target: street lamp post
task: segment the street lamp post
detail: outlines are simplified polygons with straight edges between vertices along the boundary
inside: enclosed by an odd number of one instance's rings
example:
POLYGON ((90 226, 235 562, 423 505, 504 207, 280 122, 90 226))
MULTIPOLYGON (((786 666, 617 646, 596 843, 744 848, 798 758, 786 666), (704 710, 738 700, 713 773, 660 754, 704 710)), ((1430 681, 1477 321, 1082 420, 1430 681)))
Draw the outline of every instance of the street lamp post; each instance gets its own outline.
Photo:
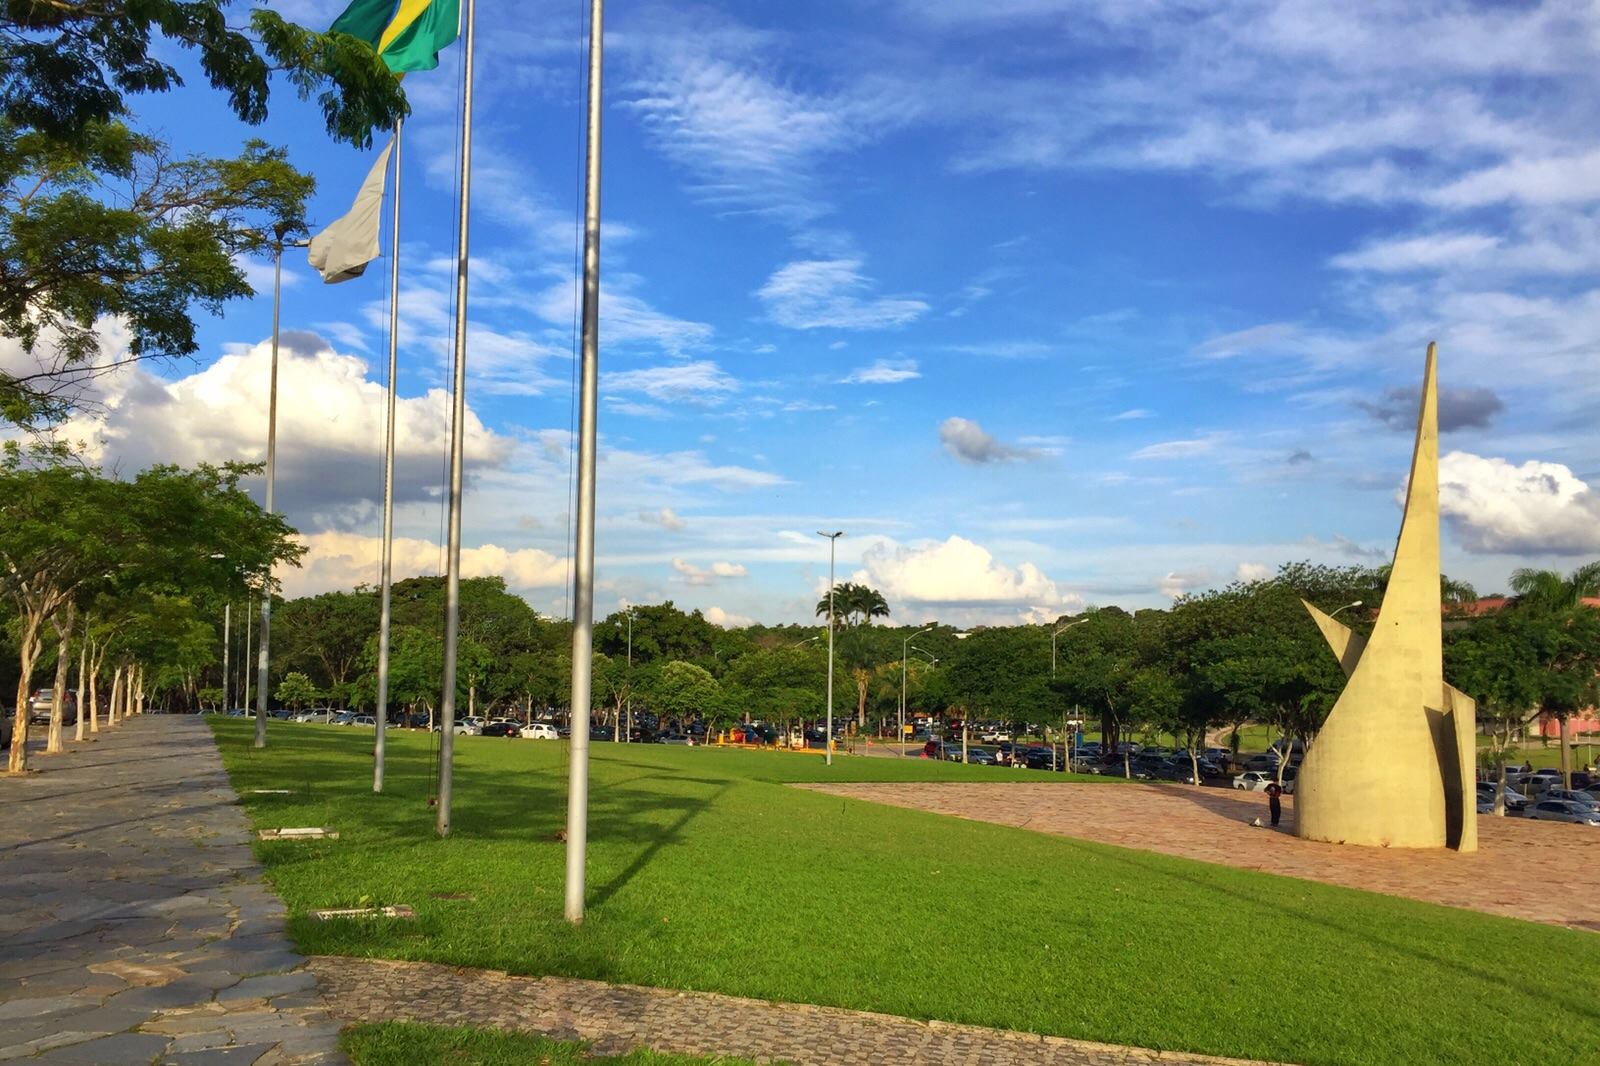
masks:
POLYGON ((902 757, 906 755, 905 736, 904 730, 907 705, 907 679, 909 642, 916 637, 930 631, 937 627, 931 625, 911 635, 903 639, 902 669, 902 688, 899 711, 899 725, 902 757))
POLYGON ((1364 601, 1359 599, 1336 609, 1328 617, 1333 618, 1343 611, 1357 607, 1362 606, 1364 601))
POLYGON ((230 674, 231 626, 231 602, 226 602, 224 613, 224 639, 222 672, 223 682, 223 711, 225 715, 232 708, 230 697, 232 688, 230 674))
MULTIPOLYGON (((627 682, 628 686, 626 700, 626 715, 629 733, 629 742, 631 742, 631 728, 632 724, 631 705, 631 655, 633 608, 630 606, 625 613, 627 624, 627 660, 628 673, 627 682)), ((618 725, 618 732, 622 727, 620 719, 618 725)), ((614 734, 614 743, 618 739, 614 734)), ((658 729, 660 724, 658 719, 658 729)))
POLYGON ((833 744, 833 706, 834 627, 835 560, 837 539, 845 534, 842 530, 830 533, 819 531, 817 535, 830 540, 830 576, 829 581, 827 623, 828 629, 828 665, 826 699, 825 763, 830 767, 833 744))
MULTIPOLYGON (((1057 638, 1063 631, 1088 620, 1088 618, 1081 618, 1075 621, 1064 624, 1054 629, 1051 636, 1051 676, 1053 681, 1056 675, 1057 665, 1057 638)), ((1071 746, 1066 756, 1067 768, 1070 772, 1072 765, 1072 751, 1076 749, 1079 726, 1072 731, 1070 737, 1064 737, 1064 745, 1070 742, 1071 746)))

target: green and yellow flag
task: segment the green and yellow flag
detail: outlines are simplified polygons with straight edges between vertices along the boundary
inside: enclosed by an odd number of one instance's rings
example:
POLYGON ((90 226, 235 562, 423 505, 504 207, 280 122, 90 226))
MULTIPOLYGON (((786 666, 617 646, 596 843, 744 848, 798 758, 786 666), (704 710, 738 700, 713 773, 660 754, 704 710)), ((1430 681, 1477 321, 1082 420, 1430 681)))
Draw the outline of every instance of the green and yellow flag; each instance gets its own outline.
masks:
POLYGON ((390 70, 396 74, 433 69, 438 65, 438 52, 456 39, 459 26, 459 0, 354 0, 329 30, 345 33, 366 41, 373 46, 390 70))

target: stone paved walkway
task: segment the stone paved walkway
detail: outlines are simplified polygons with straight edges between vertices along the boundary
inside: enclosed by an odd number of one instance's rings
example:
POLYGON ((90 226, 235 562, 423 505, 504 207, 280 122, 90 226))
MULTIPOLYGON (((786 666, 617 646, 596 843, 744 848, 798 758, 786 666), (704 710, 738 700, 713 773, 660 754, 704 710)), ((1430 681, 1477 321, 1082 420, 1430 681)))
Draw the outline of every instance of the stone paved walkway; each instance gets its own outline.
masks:
POLYGON ((1144 1050, 838 1009, 562 978, 524 977, 431 964, 316 956, 310 963, 342 1012, 359 1021, 404 1021, 534 1031, 561 1039, 594 1041, 594 1052, 619 1055, 637 1047, 690 1055, 732 1055, 799 1066, 881 1066, 885 1064, 929 1064, 958 1066, 1246 1066, 1238 1060, 1144 1050))
POLYGON ((1265 795, 1217 788, 1115 783, 1081 784, 1012 781, 992 783, 888 783, 797 786, 833 794, 1379 892, 1540 922, 1600 930, 1600 830, 1587 826, 1484 816, 1479 818, 1480 850, 1475 854, 1352 847, 1302 840, 1293 835, 1294 816, 1291 796, 1279 832, 1249 827, 1252 817, 1268 821, 1265 795))
POLYGON ((325 1010, 312 973, 285 939, 283 905, 265 886, 247 843, 248 827, 204 722, 188 717, 138 716, 63 755, 30 757, 38 772, 0 781, 0 1059, 98 1066, 129 1063, 250 1064, 257 1066, 344 1062, 335 1047, 339 1025, 325 1010))

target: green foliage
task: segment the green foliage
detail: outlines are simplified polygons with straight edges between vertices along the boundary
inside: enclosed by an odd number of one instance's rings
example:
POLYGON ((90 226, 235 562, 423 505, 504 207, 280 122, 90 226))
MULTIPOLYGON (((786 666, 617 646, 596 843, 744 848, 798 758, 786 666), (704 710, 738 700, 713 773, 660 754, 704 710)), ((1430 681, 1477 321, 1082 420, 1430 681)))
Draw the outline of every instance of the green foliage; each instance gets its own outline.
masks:
POLYGON ((304 674, 297 672, 288 672, 280 682, 274 694, 279 703, 298 710, 305 705, 318 699, 320 694, 313 682, 304 674))
POLYGON ((79 144, 87 130, 128 114, 132 95, 169 92, 184 86, 179 72, 167 59, 175 48, 193 51, 212 88, 224 93, 239 120, 255 126, 266 119, 272 74, 283 74, 302 98, 316 94, 332 137, 364 147, 370 144, 372 129, 391 126, 407 110, 399 84, 369 46, 344 35, 309 32, 264 9, 253 11, 248 32, 228 25, 224 0, 55 0, 47 5, 27 0, 6 0, 0 15, 0 115, 15 127, 35 129, 61 144, 79 144))
POLYGON ((695 664, 681 661, 673 661, 665 664, 651 681, 646 693, 652 708, 659 715, 680 720, 698 716, 713 725, 728 716, 729 709, 724 701, 721 687, 709 671, 695 664))

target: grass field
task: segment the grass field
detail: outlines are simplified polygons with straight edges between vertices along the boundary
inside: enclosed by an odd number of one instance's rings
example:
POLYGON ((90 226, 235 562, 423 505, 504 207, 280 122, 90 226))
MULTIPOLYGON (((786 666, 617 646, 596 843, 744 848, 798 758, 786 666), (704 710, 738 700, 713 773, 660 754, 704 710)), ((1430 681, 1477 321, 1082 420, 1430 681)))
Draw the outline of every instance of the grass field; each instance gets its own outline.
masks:
POLYGON ((831 770, 814 756, 605 744, 594 746, 587 924, 575 929, 561 921, 565 745, 463 737, 458 744, 454 835, 437 841, 427 800, 429 737, 392 733, 387 794, 370 794, 370 731, 274 723, 270 750, 253 752, 248 721, 214 720, 225 760, 258 827, 324 825, 340 830, 338 842, 258 844, 270 877, 291 907, 291 932, 304 951, 414 959, 810 1002, 1138 1045, 1309 1063, 1424 1063, 1591 1062, 1600 1043, 1600 936, 791 789, 781 781, 931 779, 1044 782, 1062 776, 896 759, 839 759, 831 770), (315 922, 302 917, 311 907, 407 902, 419 912, 415 922, 315 922), (296 788, 290 797, 250 796, 249 788, 296 788), (1530 965, 1553 979, 1526 980, 1530 965))
POLYGON ((722 1057, 712 1058, 676 1056, 639 1049, 622 1056, 590 1055, 582 1043, 554 1041, 533 1035, 405 1023, 386 1023, 353 1027, 341 1034, 341 1046, 355 1066, 566 1066, 755 1066, 748 1060, 722 1057))

